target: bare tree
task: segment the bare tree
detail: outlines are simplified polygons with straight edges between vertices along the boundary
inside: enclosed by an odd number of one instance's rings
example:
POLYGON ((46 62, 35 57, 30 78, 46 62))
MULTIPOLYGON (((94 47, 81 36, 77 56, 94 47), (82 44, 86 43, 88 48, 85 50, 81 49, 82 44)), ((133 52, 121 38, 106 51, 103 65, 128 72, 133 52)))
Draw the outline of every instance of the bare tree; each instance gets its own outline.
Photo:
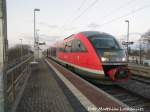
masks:
POLYGON ((21 44, 17 45, 8 49, 8 63, 10 64, 15 62, 20 61, 20 57, 26 56, 30 54, 32 54, 32 52, 30 46, 26 45, 19 45, 21 44))
POLYGON ((143 41, 148 43, 149 45, 150 43, 150 30, 148 30, 148 31, 141 36, 141 37, 143 41))
POLYGON ((148 30, 148 31, 144 33, 141 37, 141 39, 145 45, 145 46, 147 53, 146 58, 150 58, 150 30, 148 30))

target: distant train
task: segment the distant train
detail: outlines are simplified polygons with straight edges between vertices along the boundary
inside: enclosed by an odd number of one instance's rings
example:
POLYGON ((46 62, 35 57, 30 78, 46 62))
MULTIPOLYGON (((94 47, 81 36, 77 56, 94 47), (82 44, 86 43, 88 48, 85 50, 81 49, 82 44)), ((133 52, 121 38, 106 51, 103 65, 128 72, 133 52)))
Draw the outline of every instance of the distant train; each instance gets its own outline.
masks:
POLYGON ((65 66, 72 69, 74 71, 87 78, 105 83, 112 83, 116 82, 125 81, 129 78, 130 73, 127 67, 126 55, 124 50, 121 47, 117 41, 113 36, 106 33, 102 33, 95 31, 85 31, 75 34, 74 34, 55 44, 48 49, 47 50, 47 56, 54 59, 55 60, 65 66))

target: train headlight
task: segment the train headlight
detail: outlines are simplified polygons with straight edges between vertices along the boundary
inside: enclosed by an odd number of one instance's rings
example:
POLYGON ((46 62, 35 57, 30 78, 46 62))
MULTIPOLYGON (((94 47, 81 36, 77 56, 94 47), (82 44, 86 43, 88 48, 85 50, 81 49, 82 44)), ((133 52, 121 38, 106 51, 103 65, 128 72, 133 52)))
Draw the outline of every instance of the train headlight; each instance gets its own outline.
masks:
POLYGON ((127 61, 126 57, 123 57, 122 60, 123 62, 127 61))
POLYGON ((101 58, 102 62, 110 61, 109 60, 109 59, 105 57, 103 57, 101 58))

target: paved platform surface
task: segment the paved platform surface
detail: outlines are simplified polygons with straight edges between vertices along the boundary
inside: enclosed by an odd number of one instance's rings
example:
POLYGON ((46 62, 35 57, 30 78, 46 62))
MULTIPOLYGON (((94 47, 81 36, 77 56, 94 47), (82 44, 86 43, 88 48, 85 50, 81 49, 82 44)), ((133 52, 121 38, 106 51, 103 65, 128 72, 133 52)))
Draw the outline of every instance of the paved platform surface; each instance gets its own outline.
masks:
MULTIPOLYGON (((89 105, 85 104, 84 108, 85 107, 86 107, 88 111, 90 106, 91 108, 91 104, 92 102, 92 106, 93 104, 97 109, 97 107, 99 108, 103 107, 104 108, 109 108, 107 107, 112 108, 112 107, 115 108, 120 108, 129 107, 117 99, 113 97, 107 93, 97 87, 93 85, 87 81, 83 79, 77 75, 70 71, 66 69, 62 69, 65 68, 61 66, 54 61, 50 59, 47 59, 49 64, 50 62, 61 74, 62 75, 74 85, 87 99, 91 102, 89 105)), ((84 105, 83 103, 85 102, 87 103, 87 100, 84 100, 82 104, 84 105)))
POLYGON ((43 61, 41 61, 37 67, 37 69, 33 70, 27 84, 20 102, 18 108, 17 107, 17 112, 86 112, 86 110, 81 104, 78 100, 64 84, 57 76, 53 70, 43 61))

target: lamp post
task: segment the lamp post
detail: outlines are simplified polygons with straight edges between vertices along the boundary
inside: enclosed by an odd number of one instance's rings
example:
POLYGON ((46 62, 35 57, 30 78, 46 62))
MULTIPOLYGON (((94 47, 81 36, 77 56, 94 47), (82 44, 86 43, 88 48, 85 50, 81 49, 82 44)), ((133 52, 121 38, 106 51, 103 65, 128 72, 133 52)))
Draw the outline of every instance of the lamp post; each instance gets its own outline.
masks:
POLYGON ((36 41, 37 53, 37 57, 39 60, 39 38, 38 31, 41 31, 38 29, 36 29, 36 41))
POLYGON ((22 55, 23 57, 22 52, 22 39, 18 39, 21 41, 20 51, 21 59, 22 62, 22 55))
POLYGON ((37 48, 36 43, 36 12, 39 11, 40 11, 40 9, 36 9, 38 8, 34 9, 34 60, 35 62, 36 52, 36 46, 37 48))
POLYGON ((128 45, 129 39, 129 20, 125 20, 125 23, 126 21, 128 26, 127 27, 127 45, 126 43, 127 47, 127 61, 129 61, 129 53, 128 55, 129 47, 129 43, 128 45))
POLYGON ((142 50, 141 52, 142 48, 141 41, 143 40, 139 39, 139 64, 141 64, 142 60, 142 54, 141 56, 142 50))

